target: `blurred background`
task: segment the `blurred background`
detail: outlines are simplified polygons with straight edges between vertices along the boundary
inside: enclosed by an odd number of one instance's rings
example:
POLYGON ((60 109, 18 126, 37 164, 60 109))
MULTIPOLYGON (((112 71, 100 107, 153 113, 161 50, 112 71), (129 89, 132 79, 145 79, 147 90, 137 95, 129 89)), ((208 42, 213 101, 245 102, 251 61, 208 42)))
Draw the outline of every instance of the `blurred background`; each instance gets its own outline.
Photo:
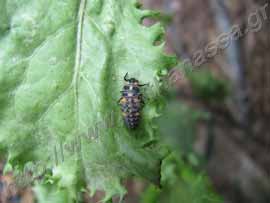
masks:
MULTIPOLYGON (((140 180, 131 179, 126 182, 129 192, 125 202, 130 203, 206 203, 210 202, 223 203, 270 203, 270 197, 270 119, 270 0, 141 0, 143 8, 158 10, 165 14, 156 19, 144 18, 143 25, 151 27, 158 19, 167 27, 166 40, 166 52, 177 55, 182 62, 171 71, 167 79, 170 93, 166 93, 170 101, 169 105, 166 110, 166 117, 158 121, 160 126, 164 141, 174 148, 175 153, 166 158, 162 166, 162 178, 163 186, 161 190, 140 180)), ((0 203, 19 202, 29 203, 34 201, 29 189, 18 190, 14 187, 7 189, 3 183, 4 181, 10 184, 14 181, 11 176, 0 176, 0 203)), ((103 193, 99 193, 94 199, 85 198, 85 202, 96 202, 103 193)))
MULTIPOLYGON (((179 114, 177 122, 176 126, 179 142, 187 147, 191 134, 193 133, 194 139, 193 149, 195 153, 204 159, 203 167, 215 189, 223 198, 223 202, 238 203, 265 203, 270 202, 270 184, 269 180, 270 170, 270 132, 269 128, 270 104, 270 0, 264 0, 143 0, 144 7, 163 11, 170 20, 167 24, 168 29, 167 38, 167 51, 175 54, 183 60, 189 59, 193 64, 192 73, 185 74, 190 67, 186 66, 184 71, 177 69, 171 72, 170 80, 173 80, 178 100, 177 105, 185 105, 194 110, 196 109, 207 113, 207 119, 203 119, 194 126, 194 132, 186 131, 188 125, 184 122, 190 122, 191 112, 184 114, 183 108, 178 108, 179 114), (219 51, 215 50, 217 40, 220 40, 219 51), (228 32, 231 40, 225 39, 228 32)), ((169 127, 164 126, 164 130, 169 127)))

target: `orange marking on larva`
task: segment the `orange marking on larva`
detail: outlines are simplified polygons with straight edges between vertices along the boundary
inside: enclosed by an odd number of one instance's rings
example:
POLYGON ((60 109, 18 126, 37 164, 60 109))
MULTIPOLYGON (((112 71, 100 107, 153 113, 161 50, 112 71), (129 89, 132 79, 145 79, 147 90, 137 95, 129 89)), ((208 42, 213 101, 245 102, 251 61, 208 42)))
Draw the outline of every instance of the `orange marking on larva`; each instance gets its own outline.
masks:
POLYGON ((124 104, 127 103, 127 99, 124 97, 120 100, 120 104, 124 104))

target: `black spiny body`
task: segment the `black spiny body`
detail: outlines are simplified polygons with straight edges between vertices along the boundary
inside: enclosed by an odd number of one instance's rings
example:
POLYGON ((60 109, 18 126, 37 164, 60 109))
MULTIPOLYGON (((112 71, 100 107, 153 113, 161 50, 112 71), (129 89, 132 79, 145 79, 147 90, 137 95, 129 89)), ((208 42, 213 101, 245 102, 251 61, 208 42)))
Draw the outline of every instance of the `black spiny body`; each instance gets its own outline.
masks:
POLYGON ((124 78, 124 79, 127 83, 124 85, 122 93, 122 97, 120 98, 119 103, 121 107, 122 114, 125 124, 128 128, 133 129, 137 127, 139 123, 140 119, 140 112, 144 104, 143 97, 141 93, 140 92, 140 87, 145 85, 140 85, 138 80, 134 78, 127 79, 127 73, 124 78))

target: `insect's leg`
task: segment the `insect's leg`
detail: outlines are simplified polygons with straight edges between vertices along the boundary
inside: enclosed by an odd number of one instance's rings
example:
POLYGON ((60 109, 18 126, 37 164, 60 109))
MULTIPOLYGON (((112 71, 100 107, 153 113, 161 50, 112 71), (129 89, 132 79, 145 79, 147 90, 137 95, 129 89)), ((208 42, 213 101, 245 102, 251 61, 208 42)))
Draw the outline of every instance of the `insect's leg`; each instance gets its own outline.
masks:
POLYGON ((128 72, 127 72, 124 77, 125 82, 126 81, 129 81, 128 77, 127 79, 128 75, 128 72))
POLYGON ((121 102, 122 96, 117 102, 120 106, 120 100, 121 102))
POLYGON ((149 83, 145 84, 139 84, 140 87, 147 86, 149 86, 149 83))
POLYGON ((145 104, 144 100, 142 98, 141 103, 143 107, 145 104))
POLYGON ((142 105, 143 107, 145 105, 144 98, 145 97, 141 94, 139 95, 140 101, 140 102, 142 105))

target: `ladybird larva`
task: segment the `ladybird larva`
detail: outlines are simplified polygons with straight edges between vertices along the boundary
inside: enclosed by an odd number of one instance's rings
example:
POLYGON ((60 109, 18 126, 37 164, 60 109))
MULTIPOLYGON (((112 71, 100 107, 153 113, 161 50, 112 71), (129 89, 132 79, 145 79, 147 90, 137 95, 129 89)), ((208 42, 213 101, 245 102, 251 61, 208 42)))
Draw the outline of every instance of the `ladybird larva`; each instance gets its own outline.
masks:
POLYGON ((142 93, 140 91, 140 87, 147 85, 145 84, 140 84, 138 80, 134 78, 132 78, 128 79, 127 77, 128 73, 123 77, 126 82, 121 92, 122 96, 119 100, 119 104, 121 107, 122 115, 126 126, 131 129, 135 129, 139 124, 141 115, 141 111, 143 107, 144 104, 143 97, 142 93))

